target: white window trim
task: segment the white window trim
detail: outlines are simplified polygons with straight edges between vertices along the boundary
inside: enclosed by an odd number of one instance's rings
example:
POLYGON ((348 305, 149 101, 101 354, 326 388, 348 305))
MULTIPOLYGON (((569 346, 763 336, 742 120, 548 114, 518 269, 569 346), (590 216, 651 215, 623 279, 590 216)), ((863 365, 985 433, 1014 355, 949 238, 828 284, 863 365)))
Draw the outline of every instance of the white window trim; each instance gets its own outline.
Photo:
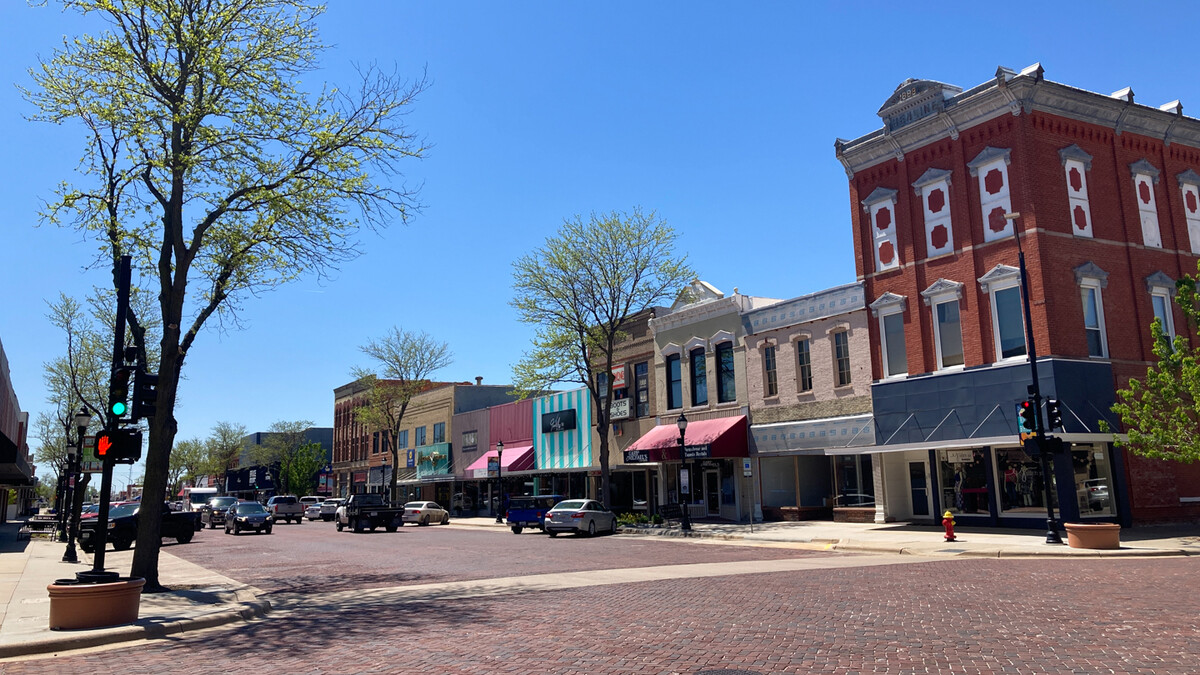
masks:
MULTIPOLYGON (((897 314, 901 315, 901 321, 903 325, 903 305, 893 305, 892 308, 879 310, 878 315, 878 327, 880 334, 881 358, 883 380, 897 380, 906 378, 908 376, 907 361, 905 371, 901 373, 889 374, 887 339, 884 323, 886 317, 897 314)), ((810 361, 811 359, 811 348, 810 350, 810 361)), ((906 344, 903 345, 906 351, 906 344)))
POLYGON ((1020 280, 1018 279, 1000 280, 993 281, 988 284, 989 301, 991 314, 994 344, 993 363, 1016 363, 1028 360, 1028 337, 1026 332, 1023 299, 1020 295, 1020 280), (1012 357, 1002 358, 1001 343, 996 298, 997 292, 1010 288, 1017 288, 1019 294, 1021 330, 1026 350, 1026 354, 1012 357))
MULTIPOLYGON (((852 359, 849 340, 850 336, 850 329, 847 323, 846 325, 840 325, 827 331, 830 345, 833 364, 833 385, 835 390, 838 389, 853 386, 854 382, 853 377, 853 367, 850 362, 852 359), (838 378, 840 373, 838 362, 836 336, 838 334, 844 334, 846 341, 849 381, 843 384, 838 384, 838 378)), ((811 349, 810 351, 810 362, 811 360, 811 349)))
POLYGON ((659 351, 665 362, 666 357, 674 355, 682 355, 683 351, 680 345, 673 343, 668 343, 659 351))
POLYGON ((1110 355, 1107 340, 1103 298, 1103 284, 1099 279, 1085 278, 1080 283, 1081 300, 1084 304, 1084 311, 1085 321, 1084 325, 1085 337, 1088 329, 1086 322, 1086 299, 1088 290, 1093 290, 1095 294, 1097 318, 1100 332, 1102 354, 1098 356, 1093 356, 1089 353, 1088 357, 1094 359, 1108 359, 1110 355))
POLYGON ((960 342, 962 338, 961 301, 963 290, 963 283, 951 281, 939 277, 927 290, 921 292, 925 305, 931 307, 931 325, 934 336, 936 362, 938 366, 937 372, 950 372, 965 369, 965 342, 964 346, 964 363, 951 366, 944 365, 942 353, 941 336, 937 320, 937 306, 951 302, 959 303, 960 315, 960 342))
MULTIPOLYGON (((1171 294, 1165 290, 1156 288, 1150 293, 1152 300, 1156 297, 1162 298, 1164 302, 1165 312, 1165 330, 1169 341, 1173 341, 1176 336, 1174 326, 1171 294)), ((1156 313, 1153 318, 1158 318, 1156 313)), ((1153 313, 1153 303, 1152 305, 1152 315, 1153 313)))
POLYGON ((720 343, 727 342, 734 342, 735 337, 733 333, 725 330, 720 330, 710 337, 709 343, 712 347, 712 351, 715 351, 716 346, 720 343))
POLYGON ((708 344, 705 339, 698 337, 692 337, 684 346, 683 351, 690 355, 694 349, 701 348, 708 352, 708 344))

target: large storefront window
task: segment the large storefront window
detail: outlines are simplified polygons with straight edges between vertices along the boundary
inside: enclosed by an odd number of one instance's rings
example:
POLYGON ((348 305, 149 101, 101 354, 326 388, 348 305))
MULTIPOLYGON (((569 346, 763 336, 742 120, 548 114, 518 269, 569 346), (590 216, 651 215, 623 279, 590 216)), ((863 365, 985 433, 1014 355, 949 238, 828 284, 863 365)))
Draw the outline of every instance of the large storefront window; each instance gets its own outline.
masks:
POLYGON ((1076 497, 1079 511, 1082 517, 1115 515, 1115 509, 1111 466, 1108 460, 1107 446, 1105 444, 1083 445, 1072 445, 1071 455, 1076 497))
POLYGON ((942 491, 941 500, 944 509, 957 514, 989 513, 989 496, 987 484, 987 469, 983 449, 963 449, 959 450, 938 450, 940 485, 942 491))
POLYGON ((1045 492, 1040 460, 1032 458, 1022 448, 999 448, 994 450, 996 483, 998 487, 1000 514, 1018 514, 1022 515, 1039 514, 1044 515, 1046 511, 1044 496, 1045 492))
POLYGON ((783 507, 799 505, 795 485, 795 469, 793 457, 764 457, 759 460, 762 485, 762 505, 768 507, 783 507))
POLYGON ((843 455, 837 456, 834 464, 835 482, 837 493, 835 497, 835 506, 851 507, 856 506, 873 506, 875 502, 871 455, 866 454, 861 455, 843 455))

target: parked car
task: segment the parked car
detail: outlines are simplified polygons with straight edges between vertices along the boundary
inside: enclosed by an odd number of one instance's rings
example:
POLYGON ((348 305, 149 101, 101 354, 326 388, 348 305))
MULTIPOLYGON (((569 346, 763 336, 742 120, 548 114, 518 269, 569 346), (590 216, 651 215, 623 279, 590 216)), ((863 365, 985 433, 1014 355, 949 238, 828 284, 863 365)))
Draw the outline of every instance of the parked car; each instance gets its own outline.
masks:
POLYGON ((615 534, 617 525, 616 514, 606 508, 595 500, 567 500, 558 503, 545 514, 544 528, 551 538, 562 532, 586 533, 593 536, 599 531, 615 534))
MULTIPOLYGON (((127 550, 132 546, 137 537, 138 517, 139 510, 148 506, 137 502, 131 502, 110 508, 106 540, 117 551, 127 550)), ((181 544, 186 544, 191 541, 197 529, 195 521, 197 515, 193 512, 172 512, 166 503, 161 505, 162 513, 160 533, 163 538, 174 538, 181 544)), ((92 553, 95 549, 98 519, 92 518, 80 522, 78 539, 80 546, 85 553, 92 553)))
POLYGON ((458 511, 469 511, 473 509, 473 501, 471 497, 462 493, 456 493, 452 496, 451 503, 451 509, 458 511))
POLYGON ((415 523, 423 526, 433 523, 446 524, 450 523, 449 513, 434 502, 422 501, 415 501, 404 504, 403 523, 415 523))
POLYGON ((1080 491, 1085 497, 1089 509, 1093 511, 1100 511, 1106 509, 1109 505, 1110 497, 1107 479, 1102 478, 1085 480, 1080 491))
POLYGON ((303 522, 304 508, 296 497, 288 495, 286 496, 275 496, 270 498, 266 505, 267 509, 271 514, 275 521, 294 522, 299 523, 303 522))
POLYGON ((314 521, 320 518, 320 504, 311 504, 306 506, 304 514, 305 518, 310 521, 314 521))
POLYGON ((262 533, 272 534, 273 517, 264 505, 251 501, 243 501, 235 504, 228 509, 225 520, 225 533, 237 535, 246 530, 262 533))
POLYGON ((215 529, 219 524, 223 525, 229 508, 240 501, 237 497, 229 496, 222 496, 218 497, 211 497, 204 505, 200 507, 200 521, 201 527, 207 523, 209 529, 215 529))
POLYGON ((322 520, 327 522, 335 519, 338 507, 344 503, 346 499, 338 498, 327 498, 320 506, 320 516, 322 520))
POLYGON ((520 534, 524 528, 535 528, 544 531, 544 522, 545 514, 558 503, 563 500, 565 496, 554 495, 516 496, 509 498, 507 517, 507 522, 514 534, 520 534))

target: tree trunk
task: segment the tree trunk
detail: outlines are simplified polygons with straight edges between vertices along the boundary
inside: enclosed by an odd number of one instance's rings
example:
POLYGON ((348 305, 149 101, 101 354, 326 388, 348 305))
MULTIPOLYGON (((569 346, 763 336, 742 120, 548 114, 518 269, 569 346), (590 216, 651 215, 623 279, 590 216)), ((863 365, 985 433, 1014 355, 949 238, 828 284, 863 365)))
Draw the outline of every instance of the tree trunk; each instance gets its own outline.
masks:
POLYGON ((138 519, 138 532, 130 576, 146 578, 144 593, 165 590, 159 582, 158 565, 161 536, 162 507, 167 481, 169 458, 178 425, 173 413, 182 362, 177 346, 178 331, 164 330, 162 357, 160 363, 155 417, 149 419, 149 434, 142 505, 138 519))

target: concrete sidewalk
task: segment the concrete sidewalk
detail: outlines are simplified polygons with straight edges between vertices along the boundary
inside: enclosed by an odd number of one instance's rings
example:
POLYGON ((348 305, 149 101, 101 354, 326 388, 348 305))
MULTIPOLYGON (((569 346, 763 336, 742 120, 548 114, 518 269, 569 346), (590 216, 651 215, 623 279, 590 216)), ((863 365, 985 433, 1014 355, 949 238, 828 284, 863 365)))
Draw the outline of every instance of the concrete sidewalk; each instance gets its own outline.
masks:
MULTIPOLYGON (((942 527, 901 523, 873 524, 802 521, 746 524, 707 522, 694 522, 692 532, 682 532, 677 521, 665 526, 624 526, 619 531, 625 535, 656 536, 753 542, 791 543, 824 550, 929 556, 996 557, 1110 557, 1200 555, 1200 524, 1180 526, 1148 526, 1121 530, 1121 549, 1109 550, 1076 549, 1063 545, 1045 544, 1045 530, 1011 529, 956 528, 957 542, 945 542, 942 527)), ((494 522, 494 518, 451 518, 451 525, 485 528, 508 528, 494 522)), ((1066 533, 1062 530, 1061 536, 1066 543, 1066 533)))
MULTIPOLYGON (((0 526, 0 659, 23 655, 55 652, 163 636, 225 624, 262 615, 271 608, 257 589, 212 572, 170 554, 168 545, 160 553, 160 582, 173 590, 167 593, 141 595, 139 620, 135 624, 88 630, 50 631, 49 626, 49 597, 47 586, 58 579, 74 578, 75 572, 91 568, 91 557, 79 551, 80 564, 61 563, 66 544, 42 539, 16 542, 16 526, 0 526)), ((118 552, 108 551, 105 562, 107 570, 125 573, 131 568, 132 551, 118 552)))

